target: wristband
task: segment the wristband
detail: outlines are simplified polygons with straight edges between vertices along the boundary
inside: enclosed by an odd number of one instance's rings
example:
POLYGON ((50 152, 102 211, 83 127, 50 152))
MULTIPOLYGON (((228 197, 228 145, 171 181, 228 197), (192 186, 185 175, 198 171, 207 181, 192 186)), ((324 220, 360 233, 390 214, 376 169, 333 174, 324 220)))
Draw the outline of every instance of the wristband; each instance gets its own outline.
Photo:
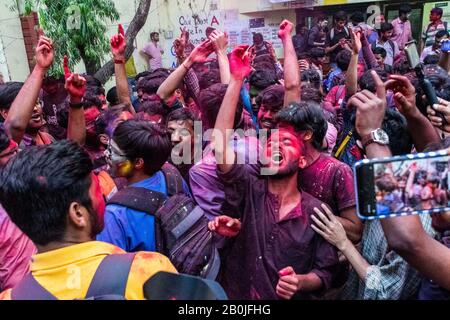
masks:
POLYGON ((125 64, 125 60, 123 59, 114 59, 114 63, 117 64, 125 64))
POLYGON ((70 108, 79 109, 83 108, 83 102, 77 103, 73 103, 69 102, 69 104, 70 108))

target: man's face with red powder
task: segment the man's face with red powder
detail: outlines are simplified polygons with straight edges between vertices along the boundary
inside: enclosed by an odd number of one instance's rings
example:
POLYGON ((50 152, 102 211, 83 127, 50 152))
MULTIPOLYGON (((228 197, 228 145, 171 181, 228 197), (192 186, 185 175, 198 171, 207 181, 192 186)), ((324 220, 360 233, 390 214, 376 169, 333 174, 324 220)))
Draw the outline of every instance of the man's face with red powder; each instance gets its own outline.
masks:
POLYGON ((99 233, 103 230, 104 226, 104 215, 106 206, 104 197, 101 188, 98 176, 91 172, 91 180, 92 182, 89 191, 89 198, 90 196, 93 212, 90 213, 96 215, 91 218, 92 223, 92 229, 93 237, 99 233))

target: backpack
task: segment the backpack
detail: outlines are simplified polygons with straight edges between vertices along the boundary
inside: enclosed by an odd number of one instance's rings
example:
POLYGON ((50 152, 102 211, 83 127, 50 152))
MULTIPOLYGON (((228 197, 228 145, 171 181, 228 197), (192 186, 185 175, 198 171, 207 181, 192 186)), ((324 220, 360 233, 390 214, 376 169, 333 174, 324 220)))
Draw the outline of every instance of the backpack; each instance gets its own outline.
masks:
POLYGON ((209 220, 202 209, 188 196, 182 193, 182 177, 176 168, 169 164, 165 164, 162 169, 166 179, 168 196, 161 193, 138 187, 127 187, 119 191, 109 200, 108 204, 117 204, 155 216, 155 228, 156 251, 167 256, 179 272, 211 279, 216 279, 220 266, 220 259, 213 234, 208 228, 209 220))
MULTIPOLYGON (((92 280, 85 297, 83 300, 125 300, 125 292, 129 274, 135 255, 135 253, 129 253, 127 254, 112 254, 105 257, 100 264, 97 269, 92 280)), ((59 300, 37 282, 37 281, 30 271, 12 290, 11 295, 12 300, 59 300)))

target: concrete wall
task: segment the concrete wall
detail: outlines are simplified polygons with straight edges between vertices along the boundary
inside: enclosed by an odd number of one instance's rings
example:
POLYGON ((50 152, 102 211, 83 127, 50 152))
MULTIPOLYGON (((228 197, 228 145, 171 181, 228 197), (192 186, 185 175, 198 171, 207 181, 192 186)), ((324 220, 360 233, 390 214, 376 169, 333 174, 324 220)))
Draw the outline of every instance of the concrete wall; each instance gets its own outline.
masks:
MULTIPOLYGON (((268 0, 200 0, 152 0, 149 16, 147 22, 138 35, 135 42, 136 49, 134 56, 137 72, 141 72, 147 69, 146 59, 137 52, 149 41, 149 34, 154 31, 160 32, 161 44, 165 50, 163 61, 164 67, 172 67, 175 59, 172 53, 172 43, 180 33, 180 28, 187 27, 190 32, 192 42, 197 43, 203 39, 206 27, 211 26, 226 31, 234 29, 235 25, 248 26, 248 19, 255 18, 264 18, 266 26, 274 29, 284 18, 288 18, 295 23, 295 9, 287 10, 271 11, 255 13, 255 9, 260 7, 261 2, 268 2, 268 0), (239 13, 253 11, 252 13, 244 14, 239 13), (192 16, 199 16, 196 21, 192 16)), ((18 12, 13 12, 8 9, 9 0, 0 0, 0 39, 3 45, 7 63, 3 63, 0 51, 0 70, 9 70, 10 79, 24 81, 30 72, 26 62, 26 55, 18 12)), ((126 27, 133 18, 139 0, 114 0, 117 9, 121 14, 120 22, 126 27)), ((107 36, 112 36, 117 30, 117 22, 113 22, 108 29, 107 36)), ((84 66, 80 64, 74 69, 78 72, 84 72, 84 66)), ((283 51, 275 45, 277 54, 281 56, 283 51)), ((109 83, 107 87, 114 84, 109 83)), ((110 57, 106 56, 105 61, 110 57)))

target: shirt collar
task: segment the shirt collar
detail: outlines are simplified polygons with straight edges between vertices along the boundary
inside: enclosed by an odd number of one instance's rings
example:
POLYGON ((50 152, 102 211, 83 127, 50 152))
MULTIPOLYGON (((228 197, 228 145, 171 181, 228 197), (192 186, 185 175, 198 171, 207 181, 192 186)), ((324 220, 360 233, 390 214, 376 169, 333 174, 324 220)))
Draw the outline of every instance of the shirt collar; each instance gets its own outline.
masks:
POLYGON ((108 255, 112 254, 125 253, 123 250, 113 245, 107 243, 95 241, 92 241, 70 246, 35 255, 32 258, 32 262, 30 270, 32 272, 56 268, 72 264, 93 257, 101 255, 108 255))

